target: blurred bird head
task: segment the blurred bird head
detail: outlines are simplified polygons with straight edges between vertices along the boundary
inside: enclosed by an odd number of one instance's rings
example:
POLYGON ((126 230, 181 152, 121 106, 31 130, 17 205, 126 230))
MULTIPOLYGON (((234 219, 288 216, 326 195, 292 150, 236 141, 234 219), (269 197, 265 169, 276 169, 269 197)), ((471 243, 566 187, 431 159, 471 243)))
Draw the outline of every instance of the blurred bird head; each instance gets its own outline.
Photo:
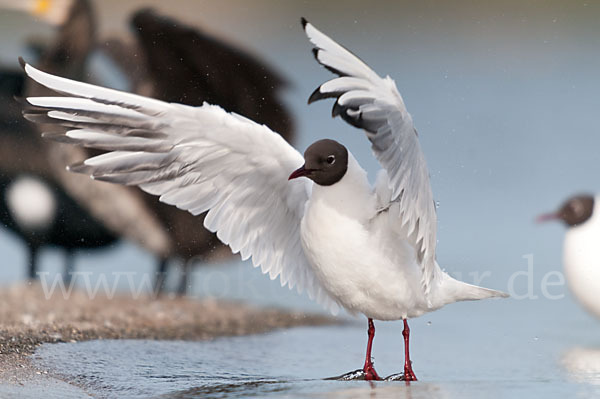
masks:
POLYGON ((586 194, 574 196, 568 199, 557 211, 540 215, 536 220, 538 223, 556 220, 563 221, 567 226, 571 227, 583 224, 590 219, 593 213, 594 209, 595 200, 593 196, 586 194))

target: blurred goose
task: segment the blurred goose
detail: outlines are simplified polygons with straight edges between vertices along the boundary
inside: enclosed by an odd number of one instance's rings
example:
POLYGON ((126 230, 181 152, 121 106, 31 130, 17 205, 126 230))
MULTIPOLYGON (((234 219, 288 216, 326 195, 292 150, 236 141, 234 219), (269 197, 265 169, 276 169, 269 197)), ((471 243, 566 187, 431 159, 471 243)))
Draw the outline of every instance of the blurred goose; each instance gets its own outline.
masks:
POLYGON ((52 139, 109 151, 69 167, 71 171, 88 175, 97 180, 135 186, 195 215, 208 211, 203 224, 229 246, 273 278, 279 277, 282 284, 304 291, 335 313, 341 306, 352 313, 363 313, 368 320, 367 352, 363 368, 340 378, 380 379, 372 363, 371 350, 375 331, 373 320, 403 320, 405 345, 404 372, 389 379, 416 380, 409 354, 409 331, 407 319, 419 316, 453 302, 507 296, 501 292, 468 284, 454 279, 441 270, 435 259, 436 235, 436 217, 427 168, 412 121, 392 80, 381 78, 360 60, 303 19, 304 30, 315 47, 314 53, 317 61, 340 76, 320 86, 311 97, 310 101, 331 97, 336 98, 333 114, 364 130, 382 167, 374 187, 369 184, 366 173, 345 146, 331 139, 319 140, 308 147, 303 156, 269 128, 210 104, 194 107, 167 102, 69 80, 40 71, 22 61, 25 71, 33 80, 65 96, 61 97, 30 97, 26 100, 35 108, 25 116, 44 119, 67 128, 67 132, 51 134, 52 139))
MULTIPOLYGON (((68 4, 71 8, 59 30, 58 38, 43 54, 39 64, 44 70, 79 80, 90 80, 88 63, 91 51, 100 50, 107 54, 130 76, 134 90, 167 101, 175 101, 190 105, 200 105, 205 101, 220 105, 227 110, 244 115, 278 130, 288 140, 294 136, 290 114, 281 103, 277 93, 285 86, 285 81, 266 64, 245 52, 190 27, 146 9, 136 12, 131 19, 136 40, 132 45, 116 39, 96 43, 95 20, 90 3, 84 0, 76 0, 71 4, 65 1, 57 3, 63 7, 68 4)), ((162 289, 169 260, 175 258, 182 259, 185 269, 177 291, 183 294, 188 286, 187 278, 192 261, 212 261, 231 256, 231 252, 211 233, 202 227, 203 215, 195 217, 186 212, 159 202, 156 197, 129 188, 95 182, 67 173, 61 165, 77 162, 97 153, 92 150, 68 146, 52 145, 48 150, 53 161, 52 172, 68 192, 112 231, 146 248, 160 259, 156 288, 162 289)), ((43 86, 31 85, 27 94, 34 96, 44 95, 46 90, 43 86)))
POLYGON ((14 101, 14 96, 23 97, 25 75, 20 71, 4 69, 0 71, 0 101, 3 105, 0 112, 0 223, 24 240, 28 249, 28 277, 32 279, 36 277, 37 269, 37 253, 40 248, 47 245, 61 247, 66 250, 66 274, 67 280, 71 275, 75 250, 105 247, 115 242, 117 238, 67 194, 49 172, 49 161, 39 149, 45 144, 39 139, 39 133, 28 123, 23 123, 20 105, 14 101))
POLYGON ((600 319, 600 244, 600 212, 598 208, 600 200, 597 195, 584 194, 570 197, 557 211, 539 216, 538 222, 553 221, 551 220, 562 221, 568 228, 565 236, 563 248, 563 262, 568 285, 575 297, 586 310, 600 319))

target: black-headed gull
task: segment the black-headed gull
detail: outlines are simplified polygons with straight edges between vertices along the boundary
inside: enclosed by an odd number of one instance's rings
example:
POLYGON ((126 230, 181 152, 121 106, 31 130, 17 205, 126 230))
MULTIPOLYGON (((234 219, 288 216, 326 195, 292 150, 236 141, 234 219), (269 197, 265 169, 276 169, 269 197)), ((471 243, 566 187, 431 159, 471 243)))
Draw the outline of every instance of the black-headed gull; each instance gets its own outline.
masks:
POLYGON ((374 334, 373 320, 404 320, 405 358, 403 379, 416 381, 408 352, 409 334, 407 320, 454 302, 507 296, 501 292, 457 281, 441 270, 435 259, 436 214, 425 162, 412 121, 392 80, 381 78, 359 59, 303 19, 303 26, 309 38, 316 46, 314 53, 319 62, 341 76, 320 86, 310 100, 335 96, 334 114, 366 131, 375 155, 383 167, 373 188, 369 183, 366 173, 343 145, 333 140, 319 140, 307 149, 304 156, 268 128, 209 104, 193 107, 170 103, 77 82, 46 74, 23 62, 26 73, 37 82, 67 96, 28 98, 28 102, 49 120, 70 128, 60 139, 75 144, 111 151, 70 167, 72 171, 90 175, 94 179, 136 186, 168 203, 195 214, 209 211, 204 223, 225 243, 274 278, 279 277, 282 284, 304 291, 335 313, 340 306, 354 314, 362 312, 368 319, 368 344, 364 367, 357 374, 366 379, 380 379, 371 362, 371 347, 374 334))
POLYGON ((542 215, 537 218, 539 222, 554 220, 561 220, 568 228, 564 239, 563 256, 564 269, 569 288, 576 298, 587 311, 600 319, 600 213, 598 206, 600 199, 592 195, 586 194, 571 197, 555 212, 542 215))

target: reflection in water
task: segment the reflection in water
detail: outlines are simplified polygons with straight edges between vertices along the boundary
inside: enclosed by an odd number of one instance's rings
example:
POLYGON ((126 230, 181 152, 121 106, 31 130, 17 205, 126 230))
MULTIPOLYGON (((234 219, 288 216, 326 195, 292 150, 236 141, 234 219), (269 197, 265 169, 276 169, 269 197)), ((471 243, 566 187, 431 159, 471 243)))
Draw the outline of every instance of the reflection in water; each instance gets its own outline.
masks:
POLYGON ((438 398, 442 399, 446 397, 439 386, 425 383, 417 383, 409 384, 398 382, 377 382, 365 383, 364 381, 355 383, 339 382, 341 388, 331 390, 331 382, 323 385, 321 380, 287 381, 261 380, 236 383, 195 387, 190 389, 171 393, 161 396, 162 399, 191 399, 208 398, 206 399, 249 397, 263 397, 275 394, 282 394, 286 397, 302 397, 311 396, 335 399, 341 398, 348 399, 369 399, 373 398, 382 399, 423 399, 438 398), (301 386, 314 384, 315 392, 307 393, 301 386))
POLYGON ((436 385, 419 382, 409 384, 401 382, 387 382, 383 383, 375 383, 370 387, 363 385, 331 391, 323 397, 335 399, 339 398, 350 399, 365 399, 369 398, 386 399, 428 399, 432 398, 441 399, 448 397, 443 392, 440 386, 436 385))
POLYGON ((577 382, 585 382, 596 385, 600 385, 600 348, 585 348, 577 347, 569 350, 563 354, 561 361, 563 365, 567 370, 570 376, 577 382))
POLYGON ((247 381, 239 383, 234 383, 217 385, 201 386, 160 396, 160 398, 169 399, 189 399, 204 398, 208 399, 225 398, 233 398, 253 396, 262 396, 275 393, 281 393, 290 390, 290 385, 283 382, 271 380, 257 380, 253 381, 247 381))

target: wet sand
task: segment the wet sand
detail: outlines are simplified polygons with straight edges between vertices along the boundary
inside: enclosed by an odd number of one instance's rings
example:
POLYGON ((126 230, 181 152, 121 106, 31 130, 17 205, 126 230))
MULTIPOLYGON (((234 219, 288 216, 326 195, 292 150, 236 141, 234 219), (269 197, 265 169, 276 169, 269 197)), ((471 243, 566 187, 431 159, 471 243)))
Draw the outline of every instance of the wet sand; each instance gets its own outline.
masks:
POLYGON ((238 303, 223 302, 210 299, 201 300, 163 297, 157 299, 147 296, 136 297, 117 295, 112 298, 100 295, 92 299, 80 291, 73 291, 67 300, 60 294, 47 298, 39 284, 22 284, 0 289, 0 383, 4 392, 12 386, 28 386, 36 389, 51 385, 55 389, 63 389, 55 385, 61 383, 48 376, 48 371, 35 369, 28 358, 41 343, 73 342, 97 339, 149 339, 172 340, 205 340, 219 337, 261 333, 280 328, 308 325, 321 325, 337 323, 336 319, 323 315, 307 314, 276 309, 263 309, 238 303))

